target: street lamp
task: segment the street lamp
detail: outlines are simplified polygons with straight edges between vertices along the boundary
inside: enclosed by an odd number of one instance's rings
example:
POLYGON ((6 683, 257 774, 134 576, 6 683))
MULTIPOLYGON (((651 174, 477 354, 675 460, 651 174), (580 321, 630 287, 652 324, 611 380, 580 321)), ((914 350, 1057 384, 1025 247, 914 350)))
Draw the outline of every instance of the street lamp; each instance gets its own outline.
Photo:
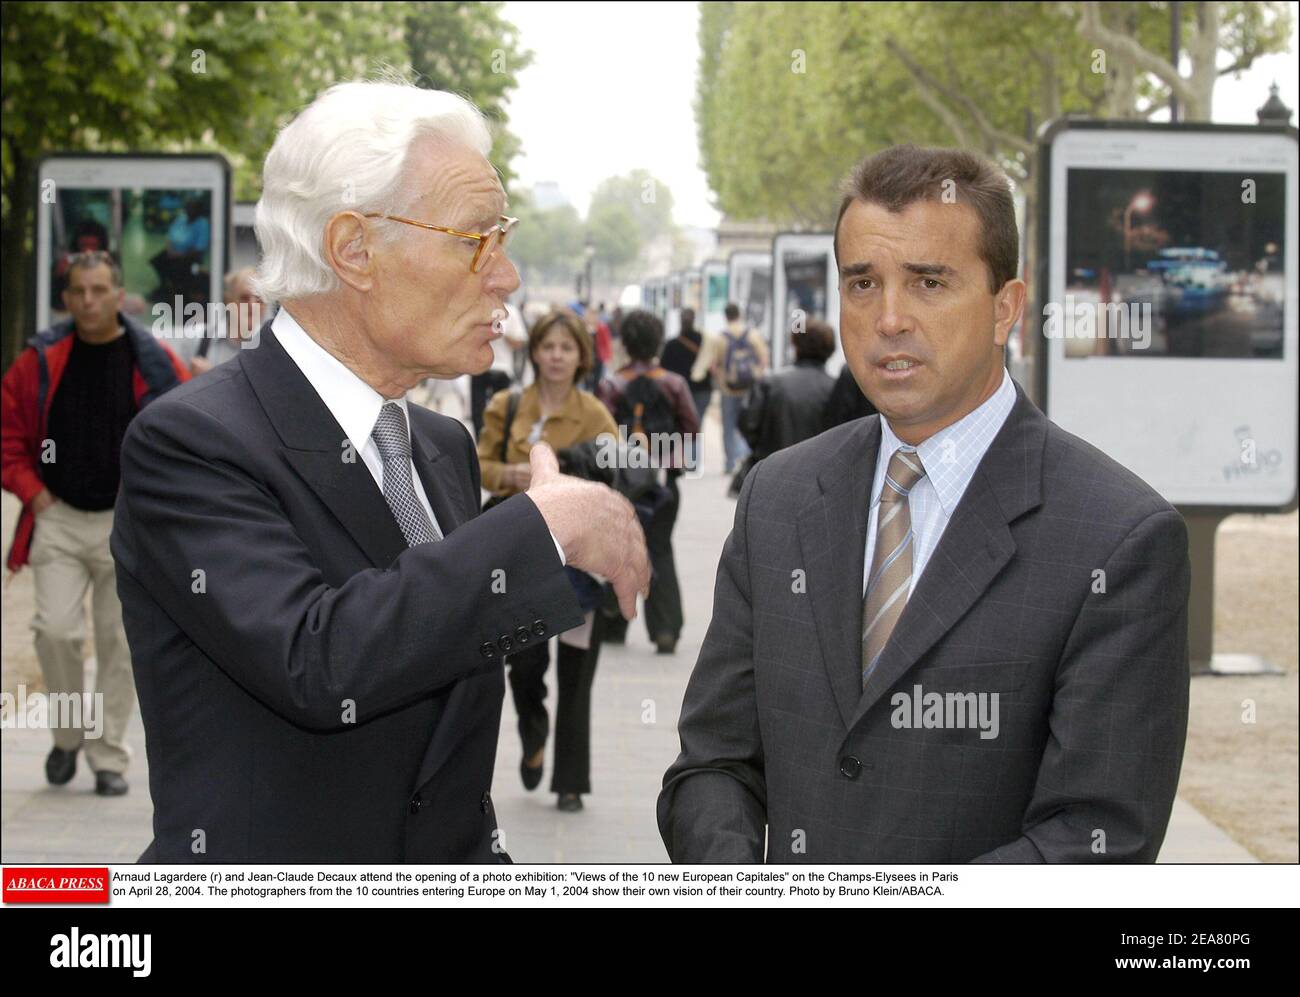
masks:
POLYGON ((1149 191, 1144 190, 1136 193, 1124 211, 1123 224, 1125 271, 1130 269, 1130 252, 1132 229, 1132 216, 1136 213, 1147 213, 1153 208, 1155 200, 1149 191))

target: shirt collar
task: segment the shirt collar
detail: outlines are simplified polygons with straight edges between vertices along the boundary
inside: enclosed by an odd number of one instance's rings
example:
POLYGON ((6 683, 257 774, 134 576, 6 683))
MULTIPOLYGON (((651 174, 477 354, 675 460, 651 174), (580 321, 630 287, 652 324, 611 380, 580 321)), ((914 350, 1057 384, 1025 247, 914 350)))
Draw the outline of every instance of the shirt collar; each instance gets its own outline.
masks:
POLYGON ((873 507, 879 502, 885 473, 890 459, 899 448, 917 452, 945 515, 952 516, 978 466, 1015 404, 1016 391, 1008 372, 1004 369, 1000 386, 986 401, 961 419, 914 447, 904 443, 897 437, 882 413, 880 420, 882 436, 870 501, 873 507))
POLYGON ((307 379, 358 452, 363 449, 369 440, 383 405, 392 400, 398 404, 407 420, 408 440, 410 436, 410 424, 406 398, 386 399, 313 339, 285 308, 281 307, 271 324, 276 338, 307 379))

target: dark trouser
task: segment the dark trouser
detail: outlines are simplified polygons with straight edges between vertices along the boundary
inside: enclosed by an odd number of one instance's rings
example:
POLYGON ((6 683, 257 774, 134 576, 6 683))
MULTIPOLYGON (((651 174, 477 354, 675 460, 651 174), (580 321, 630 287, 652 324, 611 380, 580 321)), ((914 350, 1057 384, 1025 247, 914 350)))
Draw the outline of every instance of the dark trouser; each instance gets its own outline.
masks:
POLYGON ((703 423, 704 416, 712 397, 712 387, 707 387, 699 389, 692 388, 691 393, 694 406, 701 424, 703 423))
POLYGON ((525 758, 531 757, 546 744, 549 728, 549 717, 545 706, 546 688, 544 677, 549 664, 549 642, 543 642, 525 650, 509 655, 507 659, 509 680, 518 718, 518 728, 525 758))
MULTIPOLYGON (((661 637, 679 639, 683 624, 683 613, 671 537, 680 505, 680 495, 676 475, 670 473, 667 485, 672 497, 657 510, 645 532, 648 552, 653 572, 649 596, 645 601, 644 614, 648 636, 652 642, 661 637)), ((628 621, 623 618, 612 598, 607 598, 605 605, 597 611, 597 619, 603 619, 605 639, 613 643, 625 642, 628 621)))
MULTIPOLYGON (((597 612, 590 648, 585 651, 557 641, 558 700, 556 713, 555 750, 551 790, 556 793, 590 793, 590 708, 591 690, 600 648, 601 614, 597 612)), ((549 662, 548 644, 544 643, 508 657, 510 683, 519 719, 518 726, 525 758, 531 757, 546 744, 549 720, 545 704, 546 689, 544 678, 549 662)))
POLYGON ((646 532, 646 541, 653 572, 649 595, 645 603, 645 617, 648 635, 652 641, 664 636, 675 641, 679 638, 683 624, 681 599, 672 546, 672 535, 679 509, 680 497, 676 474, 669 472, 667 486, 672 497, 656 511, 646 532))
POLYGON ((481 433, 484 419, 484 411, 493 394, 499 390, 508 390, 511 384, 510 376, 502 371, 490 370, 478 375, 471 375, 471 415, 476 440, 481 433))

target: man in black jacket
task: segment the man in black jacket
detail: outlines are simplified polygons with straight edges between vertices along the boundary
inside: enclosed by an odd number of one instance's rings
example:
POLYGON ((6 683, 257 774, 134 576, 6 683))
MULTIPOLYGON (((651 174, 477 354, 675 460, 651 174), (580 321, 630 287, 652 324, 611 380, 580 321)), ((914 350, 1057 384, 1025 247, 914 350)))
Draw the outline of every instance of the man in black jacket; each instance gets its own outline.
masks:
POLYGON ((835 349, 834 331, 826 322, 810 319, 804 331, 790 336, 796 359, 792 367, 769 374, 757 383, 747 399, 738 425, 750 446, 754 461, 816 435, 823 430, 823 413, 835 383, 823 368, 835 349))
POLYGON ((127 433, 112 547, 147 739, 156 838, 142 859, 166 862, 451 862, 508 860, 489 794, 503 694, 503 655, 579 624, 583 620, 563 567, 567 563, 610 578, 628 615, 650 580, 644 544, 630 504, 604 486, 561 477, 549 448, 533 450, 531 488, 478 518, 480 495, 475 447, 462 424, 406 403, 405 392, 424 379, 483 371, 492 360, 493 321, 520 280, 502 247, 511 226, 500 181, 486 158, 491 139, 479 113, 455 95, 387 83, 349 83, 331 88, 281 132, 266 162, 257 233, 266 253, 257 283, 264 299, 283 305, 254 348, 149 407, 127 433))
POLYGON ((687 381, 698 418, 702 422, 712 396, 712 377, 707 373, 698 381, 691 381, 692 370, 703 343, 703 335, 695 326, 695 313, 693 309, 683 308, 680 313, 680 327, 678 335, 664 345, 660 362, 665 369, 679 375, 687 381))

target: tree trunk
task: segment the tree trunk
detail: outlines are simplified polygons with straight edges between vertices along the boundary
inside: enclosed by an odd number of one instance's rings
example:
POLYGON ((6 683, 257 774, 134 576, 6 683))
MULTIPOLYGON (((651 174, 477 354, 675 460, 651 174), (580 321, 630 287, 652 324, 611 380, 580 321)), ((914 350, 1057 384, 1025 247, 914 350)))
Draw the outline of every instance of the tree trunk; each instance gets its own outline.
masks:
POLYGON ((1209 2, 1196 3, 1194 27, 1185 46, 1191 64, 1190 75, 1187 80, 1191 93, 1187 98, 1183 110, 1183 119, 1189 121, 1207 121, 1211 119, 1213 93, 1218 77, 1217 61, 1220 25, 1218 4, 1209 2))

